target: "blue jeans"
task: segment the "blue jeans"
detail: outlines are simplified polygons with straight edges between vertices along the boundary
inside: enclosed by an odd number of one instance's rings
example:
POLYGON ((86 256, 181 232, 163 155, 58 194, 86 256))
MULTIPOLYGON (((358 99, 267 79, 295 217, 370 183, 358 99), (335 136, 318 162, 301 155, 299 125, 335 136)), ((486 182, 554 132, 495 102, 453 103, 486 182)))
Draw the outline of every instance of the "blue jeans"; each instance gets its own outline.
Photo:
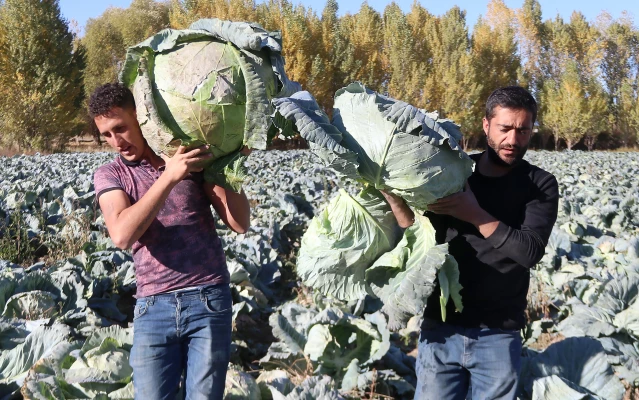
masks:
POLYGON ((491 328, 466 328, 425 320, 422 328, 416 365, 417 381, 415 400, 461 400, 468 399, 493 400, 497 399, 512 400, 516 398, 521 361, 522 345, 520 331, 491 328))
POLYGON ((229 284, 222 284, 173 293, 162 294, 138 299, 134 311, 134 336, 130 362, 134 372, 133 376, 135 399, 148 400, 175 399, 182 374, 184 370, 185 393, 188 400, 203 399, 222 399, 230 353, 232 322, 232 302, 229 284))

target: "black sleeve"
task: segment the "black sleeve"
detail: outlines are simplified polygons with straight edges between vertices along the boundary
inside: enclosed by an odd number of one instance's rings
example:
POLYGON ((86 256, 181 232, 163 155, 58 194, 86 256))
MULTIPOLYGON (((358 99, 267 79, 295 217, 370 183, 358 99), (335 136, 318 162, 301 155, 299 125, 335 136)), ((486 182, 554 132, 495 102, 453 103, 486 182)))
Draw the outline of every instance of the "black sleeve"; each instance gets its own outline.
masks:
POLYGON ((543 257, 548 240, 557 217, 559 196, 558 191, 558 183, 553 175, 548 174, 542 182, 538 185, 538 189, 533 199, 526 204, 524 220, 520 229, 515 229, 501 222, 493 234, 486 238, 490 244, 505 255, 526 268, 533 268, 543 257))

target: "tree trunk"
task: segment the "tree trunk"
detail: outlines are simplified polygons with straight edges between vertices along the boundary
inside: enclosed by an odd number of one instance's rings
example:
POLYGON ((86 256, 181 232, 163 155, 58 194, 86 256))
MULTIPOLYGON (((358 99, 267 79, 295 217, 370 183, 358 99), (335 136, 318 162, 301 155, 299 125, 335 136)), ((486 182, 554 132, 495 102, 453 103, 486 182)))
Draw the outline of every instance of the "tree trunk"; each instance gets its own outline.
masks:
POLYGON ((568 139, 569 140, 566 140, 567 145, 567 149, 570 150, 572 149, 573 144, 572 140, 568 139))
POLYGON ((558 151, 559 149, 559 138, 555 135, 554 139, 555 141, 555 151, 558 151))
POLYGON ((596 141, 597 136, 589 135, 588 135, 584 138, 584 142, 587 147, 588 151, 592 151, 594 147, 594 145, 596 141))

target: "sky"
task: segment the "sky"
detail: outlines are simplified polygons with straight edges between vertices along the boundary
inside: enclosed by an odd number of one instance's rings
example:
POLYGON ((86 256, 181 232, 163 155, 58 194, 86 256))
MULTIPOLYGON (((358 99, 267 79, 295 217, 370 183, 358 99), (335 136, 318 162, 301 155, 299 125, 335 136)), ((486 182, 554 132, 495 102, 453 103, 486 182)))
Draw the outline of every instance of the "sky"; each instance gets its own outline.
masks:
MULTIPOLYGON (((589 0, 539 0, 542 10, 542 19, 554 18, 558 13, 567 21, 574 10, 581 11, 589 21, 594 21, 603 9, 610 13, 614 18, 618 18, 624 10, 628 11, 635 17, 635 24, 639 24, 639 0, 609 0, 604 2, 589 0)), ((89 18, 94 18, 100 15, 110 6, 126 8, 130 5, 131 0, 59 0, 62 13, 67 20, 74 20, 78 22, 80 28, 83 28, 89 18)), ((421 0, 420 3, 433 14, 440 15, 444 13, 456 4, 462 9, 467 11, 466 21, 471 29, 480 15, 485 14, 488 0, 467 0, 445 1, 421 0)), ((363 0, 338 0, 339 8, 339 14, 349 13, 354 14, 359 10, 363 0)), ((319 14, 326 3, 325 0, 290 0, 296 3, 301 3, 308 7, 309 6, 319 14)), ((369 5, 381 12, 392 0, 368 0, 369 5)), ((413 0, 395 0, 398 5, 406 12, 410 10, 413 0)), ((520 8, 524 0, 505 0, 506 5, 511 8, 520 8)))

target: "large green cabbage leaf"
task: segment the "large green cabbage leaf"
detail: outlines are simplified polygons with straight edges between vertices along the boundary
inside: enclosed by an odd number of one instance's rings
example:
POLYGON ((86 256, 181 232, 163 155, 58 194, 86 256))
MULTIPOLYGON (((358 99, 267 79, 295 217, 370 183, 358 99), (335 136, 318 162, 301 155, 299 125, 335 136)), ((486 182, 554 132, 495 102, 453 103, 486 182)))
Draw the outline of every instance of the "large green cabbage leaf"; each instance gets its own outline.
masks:
POLYGON ((312 220, 302 239, 296 269, 299 276, 305 284, 318 290, 324 295, 346 301, 360 299, 368 293, 365 276, 365 272, 380 255, 394 247, 399 237, 399 228, 390 208, 379 192, 372 188, 366 188, 358 196, 352 196, 343 190, 329 203, 323 211, 312 220))
POLYGON ((0 386, 6 385, 10 386, 16 382, 20 386, 28 370, 40 359, 47 356, 58 344, 68 342, 71 336, 71 330, 68 326, 60 324, 55 324, 50 327, 40 326, 34 329, 27 337, 24 342, 9 350, 3 351, 0 355, 0 386))
POLYGON ((416 215, 415 223, 406 230, 401 240, 395 248, 379 257, 371 267, 366 270, 366 280, 372 293, 381 299, 384 304, 382 311, 389 316, 389 328, 393 331, 405 326, 407 321, 413 316, 421 313, 426 305, 427 299, 433 294, 438 276, 441 288, 440 300, 443 318, 445 318, 446 303, 451 296, 458 311, 462 310, 459 279, 459 272, 456 261, 448 253, 447 244, 437 245, 435 238, 435 231, 427 217, 416 215))
POLYGON ((284 63, 281 53, 281 38, 279 32, 268 32, 257 24, 206 19, 194 23, 186 30, 165 29, 149 39, 128 49, 120 80, 132 89, 136 101, 138 117, 144 136, 152 149, 157 153, 172 154, 180 143, 188 147, 209 144, 213 156, 204 167, 206 180, 236 188, 242 177, 236 160, 240 159, 239 150, 244 146, 256 149, 266 149, 267 141, 275 135, 271 117, 273 112, 270 100, 277 96, 288 96, 301 89, 298 83, 289 81, 284 71, 284 63))
POLYGON ((603 347, 595 338, 568 338, 560 342, 552 344, 543 352, 535 356, 527 362, 527 368, 522 374, 522 379, 525 390, 536 398, 540 398, 538 392, 535 396, 534 391, 544 390, 546 397, 551 393, 556 396, 567 392, 569 386, 571 395, 580 387, 584 389, 579 391, 584 394, 590 393, 603 398, 613 400, 623 398, 625 390, 623 385, 608 362, 603 347), (540 378, 555 376, 566 382, 572 382, 567 385, 555 379, 545 381, 535 386, 534 382, 540 378))
POLYGON ((333 118, 330 125, 309 94, 298 94, 289 98, 274 100, 279 107, 280 119, 276 119, 281 132, 291 128, 287 121, 292 121, 296 129, 310 144, 311 149, 328 165, 343 175, 363 181, 378 189, 388 190, 405 199, 409 205, 422 210, 439 198, 458 192, 464 187, 464 182, 472 172, 473 162, 457 143, 463 138, 456 125, 448 120, 437 119, 436 115, 426 113, 406 103, 386 97, 372 91, 359 83, 354 83, 336 92, 333 118))

